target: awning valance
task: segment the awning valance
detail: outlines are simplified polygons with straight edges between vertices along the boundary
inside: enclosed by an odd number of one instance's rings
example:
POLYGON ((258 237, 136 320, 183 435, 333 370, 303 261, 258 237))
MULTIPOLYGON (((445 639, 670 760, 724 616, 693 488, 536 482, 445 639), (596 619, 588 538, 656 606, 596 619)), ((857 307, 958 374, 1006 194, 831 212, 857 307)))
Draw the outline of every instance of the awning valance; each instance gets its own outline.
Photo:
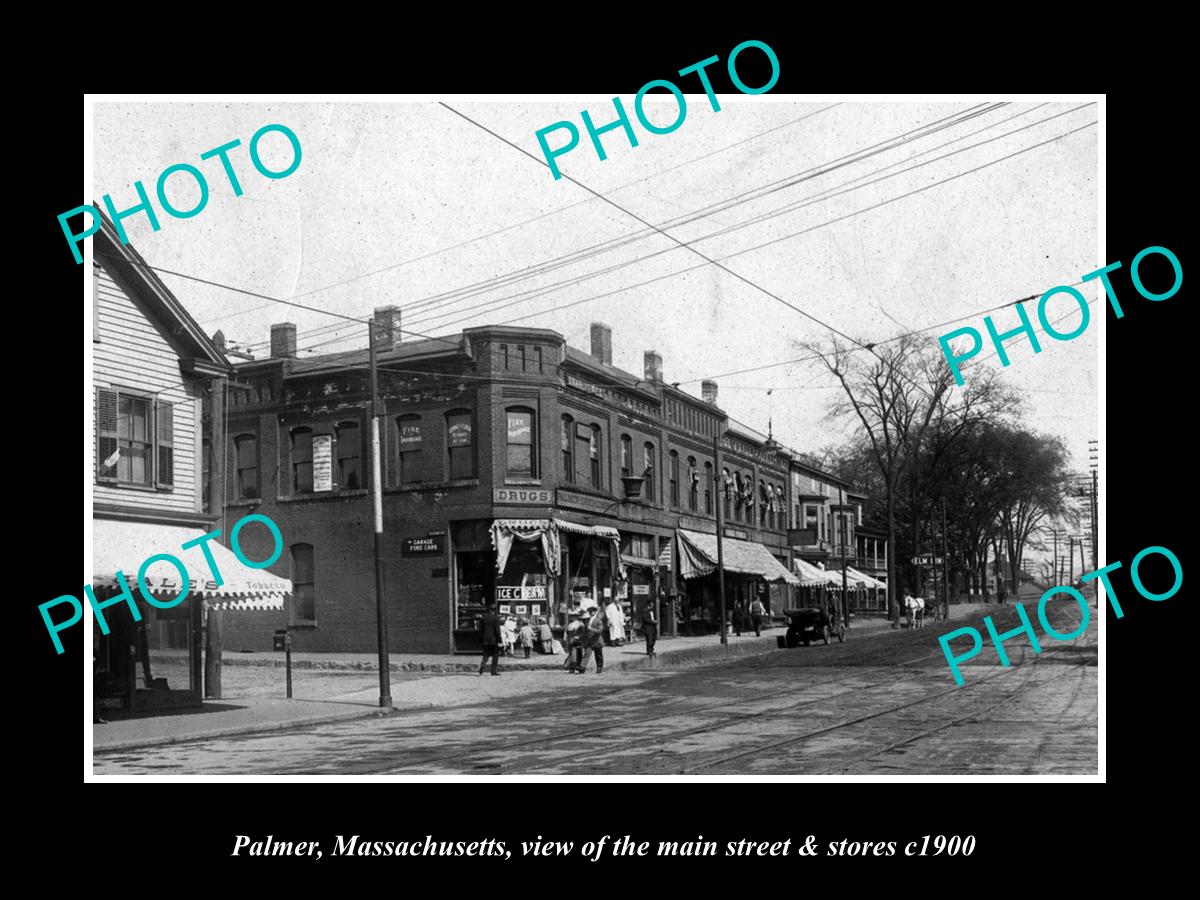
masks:
POLYGON ((807 586, 826 584, 841 586, 840 576, 835 579, 833 573, 822 569, 802 559, 793 558, 793 568, 798 576, 801 584, 807 586))
MULTIPOLYGON (((850 566, 846 566, 847 582, 856 586, 871 589, 886 589, 886 585, 876 579, 861 572, 850 566)), ((840 573, 837 574, 840 582, 840 573)))
POLYGON ((584 525, 556 518, 550 520, 559 530, 573 533, 591 535, 605 539, 619 541, 620 537, 618 530, 614 527, 597 525, 584 525))
MULTIPOLYGON (((198 528, 96 519, 93 524, 93 589, 117 590, 116 572, 120 571, 136 597, 138 571, 145 560, 158 554, 167 554, 179 560, 187 572, 190 594, 201 596, 208 609, 244 610, 283 609, 286 595, 292 594, 293 583, 264 569, 253 569, 242 563, 232 551, 214 540, 183 550, 182 545, 202 537, 206 532, 198 528), (201 547, 206 547, 223 582, 218 585, 201 547)), ((177 598, 182 587, 180 571, 169 561, 155 562, 146 572, 145 580, 148 593, 163 600, 177 598)))
POLYGON ((496 550, 498 573, 503 574, 514 540, 540 542, 547 575, 556 576, 560 574, 560 531, 591 536, 608 542, 613 570, 621 578, 625 578, 624 565, 620 558, 620 533, 615 527, 596 525, 585 525, 555 518, 543 519, 499 519, 494 521, 490 531, 493 545, 496 550))
MULTIPOLYGON (((722 547, 724 569, 729 573, 760 576, 769 582, 784 582, 790 584, 800 584, 799 579, 785 568, 762 544, 724 537, 722 547)), ((680 575, 685 579, 701 577, 711 574, 717 567, 717 535, 678 530, 680 554, 680 575)))

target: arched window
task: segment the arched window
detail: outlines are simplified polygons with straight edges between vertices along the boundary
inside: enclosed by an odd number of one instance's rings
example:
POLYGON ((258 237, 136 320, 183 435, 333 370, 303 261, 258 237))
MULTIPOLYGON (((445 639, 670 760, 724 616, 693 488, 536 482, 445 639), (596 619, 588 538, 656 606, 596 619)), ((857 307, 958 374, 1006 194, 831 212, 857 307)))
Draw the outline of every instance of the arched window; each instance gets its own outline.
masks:
POLYGON ((476 476, 472 416, 470 409, 455 409, 446 413, 446 423, 448 466, 449 480, 455 480, 472 478, 476 476))
POLYGON ((633 455, 632 446, 632 441, 629 435, 621 435, 621 477, 632 477, 632 459, 633 455))
POLYGON ((723 510, 724 520, 728 521, 731 516, 733 504, 733 497, 734 485, 728 468, 722 468, 722 484, 723 510))
POLYGON ((734 481, 736 492, 736 496, 734 504, 734 515, 735 521, 739 522, 743 521, 743 515, 746 508, 745 487, 744 480, 739 472, 734 471, 734 481))
POLYGON ((679 483, 679 457, 677 451, 671 450, 669 454, 669 491, 670 503, 672 507, 678 508, 680 504, 679 483))
POLYGON ((237 498, 242 499, 253 499, 259 497, 257 449, 257 437, 253 434, 239 434, 234 439, 236 463, 236 482, 237 498))
POLYGON ((648 501, 654 501, 655 497, 655 476, 654 467, 655 449, 653 443, 647 442, 643 448, 643 456, 645 483, 645 496, 648 501))
POLYGON ((315 578, 313 545, 305 543, 298 543, 291 546, 293 594, 293 621, 309 623, 316 621, 315 598, 315 578))
POLYGON ((525 407, 508 407, 506 411, 506 470, 509 478, 536 478, 537 468, 535 412, 525 407))
POLYGON ((420 468, 421 452, 423 444, 423 433, 420 415, 415 414, 405 414, 396 418, 397 434, 397 445, 396 464, 392 481, 393 487, 422 481, 420 468))
POLYGON ((689 456, 687 460, 688 470, 687 474, 688 480, 688 509, 693 512, 698 511, 699 472, 698 471, 695 457, 689 456))
POLYGON ((572 417, 568 415, 562 415, 561 442, 563 480, 569 483, 574 483, 575 475, 573 449, 574 443, 574 423, 572 417))
POLYGON ((760 478, 759 485, 759 521, 760 527, 766 527, 767 525, 769 503, 766 484, 760 478))
POLYGON ((293 493, 309 493, 313 491, 312 452, 312 429, 305 427, 297 427, 290 430, 290 445, 291 489, 293 493))
POLYGON ((335 428, 337 445, 338 485, 339 489, 357 489, 365 487, 361 466, 362 449, 360 428, 357 422, 341 422, 335 428))
POLYGON ((591 486, 597 489, 603 489, 603 478, 601 445, 602 431, 599 425, 595 424, 591 426, 589 453, 590 457, 590 464, 591 486))
POLYGON ((712 515, 714 511, 713 506, 713 492, 715 488, 713 482, 714 470, 712 462, 705 462, 704 490, 704 510, 707 515, 712 515))

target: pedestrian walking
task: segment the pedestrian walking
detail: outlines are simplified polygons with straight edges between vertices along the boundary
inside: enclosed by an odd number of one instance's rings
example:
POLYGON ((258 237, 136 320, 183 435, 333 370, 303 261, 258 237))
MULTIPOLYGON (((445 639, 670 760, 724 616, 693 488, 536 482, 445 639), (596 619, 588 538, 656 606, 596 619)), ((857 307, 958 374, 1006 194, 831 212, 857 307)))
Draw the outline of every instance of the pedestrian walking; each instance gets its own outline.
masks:
POLYGON ((736 635, 740 637, 745 624, 745 608, 743 600, 739 599, 735 603, 732 615, 732 624, 736 635))
POLYGON ((646 652, 648 656, 656 656, 655 646, 658 630, 658 624, 654 609, 652 604, 648 604, 643 615, 642 622, 642 631, 646 644, 646 652))
POLYGON ((482 676, 489 658, 491 659, 491 675, 499 675, 498 660, 502 640, 500 620, 494 609, 494 601, 490 598, 486 598, 484 602, 485 610, 479 621, 479 629, 483 654, 478 674, 482 676))
POLYGON ((504 656, 512 656, 515 643, 517 630, 515 620, 510 617, 506 617, 502 622, 501 629, 503 650, 504 656))
POLYGON ((529 659, 534 642, 534 632, 532 627, 529 622, 524 619, 519 619, 518 624, 517 645, 523 649, 525 659, 529 659))
POLYGON ((756 597, 750 607, 751 620, 757 636, 761 636, 761 627, 763 619, 766 613, 765 607, 760 599, 756 597))
POLYGON ((604 611, 594 604, 588 607, 588 620, 585 635, 584 653, 580 668, 581 673, 586 670, 589 652, 595 655, 597 675, 602 673, 604 664, 603 652, 605 631, 607 627, 607 618, 604 611))
POLYGON ((582 657, 586 632, 586 625, 582 618, 581 610, 573 610, 570 614, 570 621, 566 627, 565 636, 567 644, 567 658, 566 667, 570 673, 582 673, 583 669, 582 657))

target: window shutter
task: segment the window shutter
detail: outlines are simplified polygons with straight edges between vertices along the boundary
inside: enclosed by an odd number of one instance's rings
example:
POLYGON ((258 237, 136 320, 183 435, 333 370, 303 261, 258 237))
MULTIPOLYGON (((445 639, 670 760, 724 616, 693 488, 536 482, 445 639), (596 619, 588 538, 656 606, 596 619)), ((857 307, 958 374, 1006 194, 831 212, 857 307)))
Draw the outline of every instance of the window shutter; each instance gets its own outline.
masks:
POLYGON ((170 487, 174 484, 173 457, 173 404, 159 401, 156 406, 157 440, 157 459, 156 482, 158 486, 170 487))
POLYGON ((114 456, 118 447, 117 433, 118 395, 116 391, 97 388, 97 481, 115 482, 117 478, 117 468, 116 459, 111 466, 105 466, 104 462, 114 456))

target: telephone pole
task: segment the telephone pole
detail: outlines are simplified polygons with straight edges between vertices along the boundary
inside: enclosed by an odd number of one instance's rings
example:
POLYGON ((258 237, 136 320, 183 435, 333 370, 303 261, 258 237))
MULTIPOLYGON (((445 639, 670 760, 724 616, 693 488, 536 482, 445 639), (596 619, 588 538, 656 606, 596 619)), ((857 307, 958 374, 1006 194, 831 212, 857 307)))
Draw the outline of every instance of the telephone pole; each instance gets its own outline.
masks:
POLYGON ((371 397, 371 421, 372 487, 374 522, 374 552, 376 595, 378 655, 380 693, 379 706, 384 709, 392 709, 392 699, 390 693, 390 670, 385 591, 383 545, 383 521, 382 504, 380 422, 383 411, 378 391, 378 375, 375 343, 376 320, 373 316, 369 324, 369 382, 371 397))
POLYGON ((844 489, 839 485, 839 516, 841 523, 840 533, 841 537, 842 589, 841 604, 842 620, 843 626, 848 627, 848 614, 846 556, 846 547, 847 533, 845 511, 844 489))
MULTIPOLYGON (((1098 508, 1097 504, 1098 486, 1098 440, 1092 438, 1089 442, 1089 449, 1090 467, 1092 471, 1091 502, 1092 550, 1092 571, 1098 571, 1098 508)), ((1099 578, 1093 582, 1093 588, 1098 603, 1099 597, 1099 578)))
POLYGON ((943 574, 943 610, 944 616, 943 621, 948 621, 949 603, 949 595, 948 590, 949 586, 946 511, 946 503, 944 495, 941 499, 941 507, 943 574))

